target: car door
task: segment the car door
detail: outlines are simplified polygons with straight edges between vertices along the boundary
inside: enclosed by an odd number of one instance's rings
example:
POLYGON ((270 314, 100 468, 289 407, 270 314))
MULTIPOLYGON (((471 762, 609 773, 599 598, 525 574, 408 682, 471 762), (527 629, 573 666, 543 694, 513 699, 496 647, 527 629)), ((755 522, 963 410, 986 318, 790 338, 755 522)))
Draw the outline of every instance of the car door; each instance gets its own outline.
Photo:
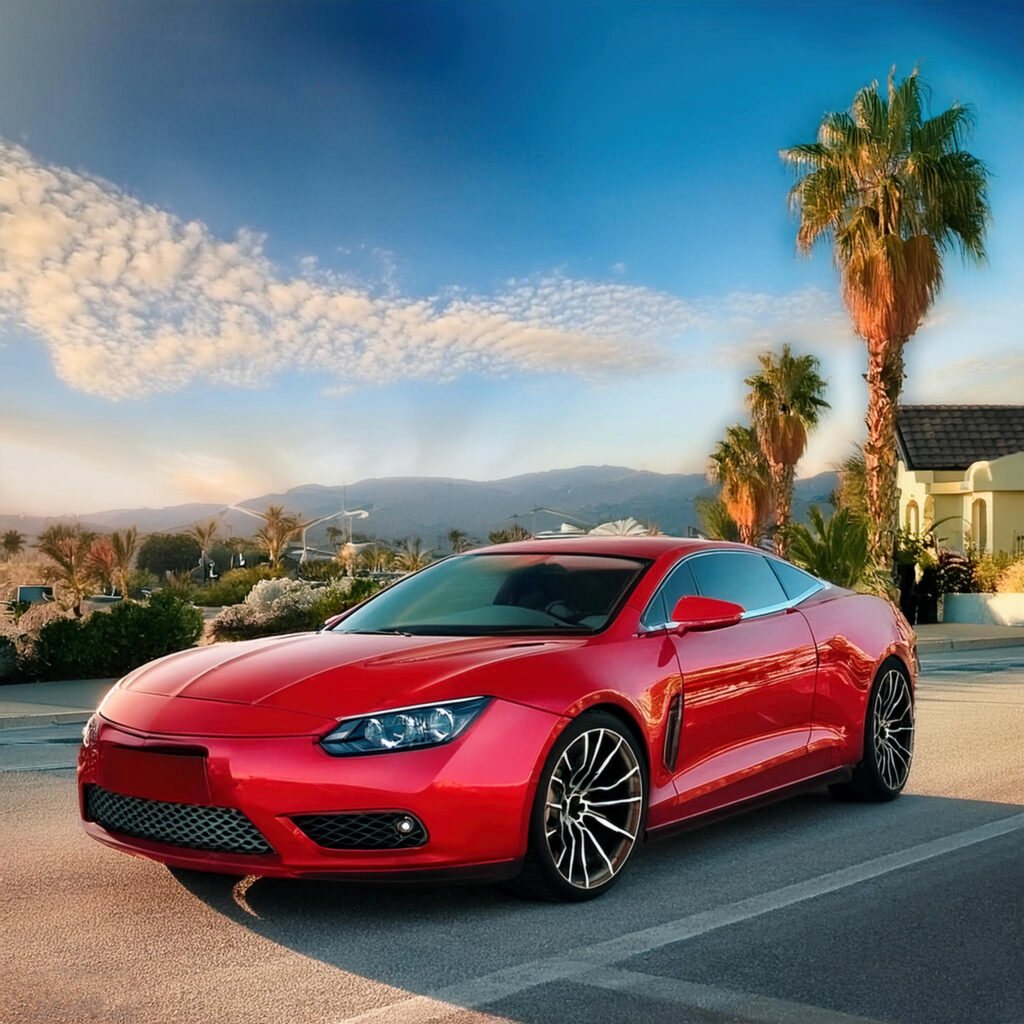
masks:
POLYGON ((696 813, 799 780, 808 773, 802 763, 809 739, 817 663, 814 639, 805 618, 793 608, 767 558, 755 552, 720 550, 688 556, 669 576, 653 602, 655 616, 664 608, 667 620, 676 601, 687 592, 733 602, 745 608, 742 622, 716 630, 692 631, 673 638, 682 678, 683 714, 675 781, 680 812, 696 813))

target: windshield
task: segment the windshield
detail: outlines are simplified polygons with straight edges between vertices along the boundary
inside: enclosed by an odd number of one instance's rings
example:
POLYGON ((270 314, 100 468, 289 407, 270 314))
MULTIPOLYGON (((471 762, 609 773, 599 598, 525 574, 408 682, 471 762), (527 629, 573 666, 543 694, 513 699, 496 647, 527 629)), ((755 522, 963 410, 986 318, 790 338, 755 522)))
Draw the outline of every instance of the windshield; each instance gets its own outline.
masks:
POLYGON ((452 557, 398 583, 347 616, 334 627, 334 631, 366 633, 405 633, 415 635, 496 635, 512 633, 596 633, 608 625, 649 563, 631 559, 595 555, 533 554, 470 554, 452 557))

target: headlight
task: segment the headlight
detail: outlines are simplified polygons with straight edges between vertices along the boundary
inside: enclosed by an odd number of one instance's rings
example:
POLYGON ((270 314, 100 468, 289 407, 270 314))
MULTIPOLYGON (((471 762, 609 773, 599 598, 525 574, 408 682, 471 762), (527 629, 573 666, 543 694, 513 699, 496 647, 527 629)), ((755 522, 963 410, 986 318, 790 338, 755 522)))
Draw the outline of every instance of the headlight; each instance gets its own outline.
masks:
POLYGON ((423 748, 445 744, 463 733, 481 713, 490 701, 490 697, 483 696, 392 710, 344 720, 329 734, 320 741, 323 748, 332 755, 341 756, 423 748))
POLYGON ((98 716, 94 712, 87 721, 82 731, 82 745, 87 748, 93 745, 96 741, 98 726, 98 716))

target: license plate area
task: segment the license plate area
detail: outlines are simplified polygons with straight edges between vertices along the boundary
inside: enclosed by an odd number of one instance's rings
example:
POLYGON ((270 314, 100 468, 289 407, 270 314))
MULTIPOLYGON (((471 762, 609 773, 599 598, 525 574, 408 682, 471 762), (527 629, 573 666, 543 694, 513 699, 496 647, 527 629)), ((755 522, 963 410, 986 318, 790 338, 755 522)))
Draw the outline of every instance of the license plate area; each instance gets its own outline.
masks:
POLYGON ((146 748, 131 748, 108 743, 98 759, 97 783, 104 788, 123 795, 164 801, 208 805, 212 804, 206 766, 206 751, 201 748, 152 749, 146 748))

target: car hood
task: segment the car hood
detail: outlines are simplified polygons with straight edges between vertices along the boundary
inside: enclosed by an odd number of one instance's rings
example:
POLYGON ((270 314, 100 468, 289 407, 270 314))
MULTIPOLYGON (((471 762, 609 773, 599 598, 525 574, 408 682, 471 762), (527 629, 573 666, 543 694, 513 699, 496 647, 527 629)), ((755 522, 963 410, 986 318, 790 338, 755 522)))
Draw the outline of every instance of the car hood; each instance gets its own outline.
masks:
POLYGON ((580 639, 468 638, 374 635, 326 631, 197 648, 173 655, 137 669, 120 682, 117 692, 191 702, 212 702, 316 717, 317 723, 393 707, 481 694, 497 695, 487 682, 496 682, 492 673, 484 671, 498 664, 580 644, 580 639))

